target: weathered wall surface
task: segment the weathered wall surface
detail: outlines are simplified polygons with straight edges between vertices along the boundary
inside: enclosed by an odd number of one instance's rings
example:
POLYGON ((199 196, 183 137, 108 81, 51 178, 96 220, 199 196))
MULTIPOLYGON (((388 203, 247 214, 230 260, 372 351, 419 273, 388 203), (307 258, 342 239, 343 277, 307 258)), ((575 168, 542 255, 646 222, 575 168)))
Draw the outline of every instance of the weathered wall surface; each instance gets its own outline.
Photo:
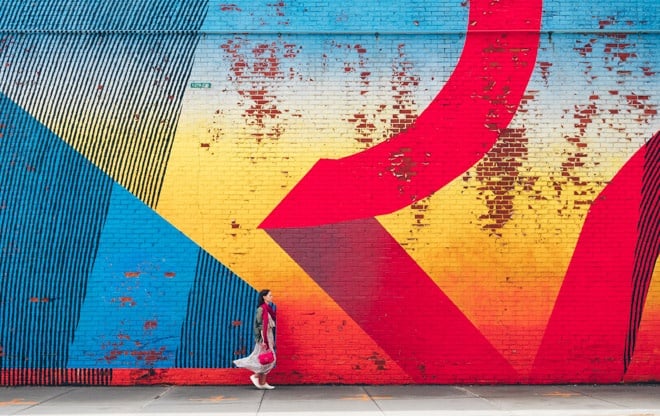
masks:
POLYGON ((314 1, 82 1, 60 0, 43 3, 3 1, 0 21, 0 384, 245 383, 247 372, 232 367, 232 360, 250 351, 256 291, 271 288, 278 310, 278 365, 270 378, 277 383, 600 383, 660 381, 660 138, 658 134, 660 19, 655 1, 523 0, 318 2, 314 1))

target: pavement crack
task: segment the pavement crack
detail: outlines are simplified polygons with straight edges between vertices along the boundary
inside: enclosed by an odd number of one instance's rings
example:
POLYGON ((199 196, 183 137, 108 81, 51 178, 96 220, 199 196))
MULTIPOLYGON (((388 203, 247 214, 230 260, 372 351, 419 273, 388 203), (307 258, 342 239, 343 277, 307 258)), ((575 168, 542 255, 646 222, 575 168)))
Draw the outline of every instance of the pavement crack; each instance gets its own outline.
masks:
MULTIPOLYGON (((467 395, 486 403, 498 411, 502 411, 502 412, 506 411, 502 405, 479 394, 471 390, 471 389, 459 386, 454 386, 457 390, 466 393, 467 395)), ((507 412, 506 414, 511 414, 507 412)))
POLYGON ((361 387, 365 394, 374 404, 378 410, 382 415, 386 415, 385 414, 384 410, 380 407, 377 401, 369 392, 365 387, 361 387))
POLYGON ((170 386, 166 386, 165 389, 158 394, 154 396, 151 400, 146 401, 141 407, 143 409, 147 407, 153 403, 159 400, 169 394, 169 392, 175 387, 172 385, 170 386))
POLYGON ((25 408, 20 410, 13 414, 20 414, 33 408, 40 406, 53 400, 63 396, 72 392, 74 389, 72 388, 55 395, 46 399, 42 401, 39 401, 25 408))
POLYGON ((262 406, 265 396, 266 391, 261 391, 261 397, 260 397, 256 413, 255 415, 259 415, 259 414, 261 411, 262 406))

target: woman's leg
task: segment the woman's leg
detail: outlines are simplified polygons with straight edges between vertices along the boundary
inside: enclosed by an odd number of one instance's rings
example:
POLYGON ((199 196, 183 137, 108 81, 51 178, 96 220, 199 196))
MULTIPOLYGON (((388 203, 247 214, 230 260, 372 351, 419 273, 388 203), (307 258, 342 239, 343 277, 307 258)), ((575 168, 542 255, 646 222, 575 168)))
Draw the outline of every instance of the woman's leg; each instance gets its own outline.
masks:
POLYGON ((260 388, 263 384, 260 379, 261 374, 255 373, 250 376, 250 380, 251 380, 255 387, 260 388))

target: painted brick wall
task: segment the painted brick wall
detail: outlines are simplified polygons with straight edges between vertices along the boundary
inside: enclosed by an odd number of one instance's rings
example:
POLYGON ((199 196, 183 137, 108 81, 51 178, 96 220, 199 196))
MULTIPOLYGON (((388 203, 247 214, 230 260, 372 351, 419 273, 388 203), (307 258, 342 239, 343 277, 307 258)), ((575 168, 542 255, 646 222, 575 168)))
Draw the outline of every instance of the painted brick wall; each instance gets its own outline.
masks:
POLYGON ((660 377, 660 266, 660 144, 658 115, 659 13, 654 1, 524 0, 318 2, 314 1, 55 1, 44 3, 3 1, 0 25, 0 384, 246 384, 248 373, 232 364, 253 349, 252 323, 258 290, 271 288, 277 307, 278 364, 270 377, 274 383, 598 383, 659 381, 660 377))

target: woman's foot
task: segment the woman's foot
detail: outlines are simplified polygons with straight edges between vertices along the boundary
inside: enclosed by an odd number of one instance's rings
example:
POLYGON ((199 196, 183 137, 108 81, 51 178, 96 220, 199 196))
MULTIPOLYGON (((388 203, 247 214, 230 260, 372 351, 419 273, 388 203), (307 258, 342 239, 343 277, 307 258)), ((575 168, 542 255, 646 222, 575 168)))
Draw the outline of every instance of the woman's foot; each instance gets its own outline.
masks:
POLYGON ((267 388, 265 386, 260 384, 258 375, 256 374, 254 374, 250 376, 250 379, 257 389, 263 389, 267 388))
POLYGON ((275 387, 268 384, 269 383, 264 383, 262 386, 263 389, 271 390, 276 388, 275 387))

